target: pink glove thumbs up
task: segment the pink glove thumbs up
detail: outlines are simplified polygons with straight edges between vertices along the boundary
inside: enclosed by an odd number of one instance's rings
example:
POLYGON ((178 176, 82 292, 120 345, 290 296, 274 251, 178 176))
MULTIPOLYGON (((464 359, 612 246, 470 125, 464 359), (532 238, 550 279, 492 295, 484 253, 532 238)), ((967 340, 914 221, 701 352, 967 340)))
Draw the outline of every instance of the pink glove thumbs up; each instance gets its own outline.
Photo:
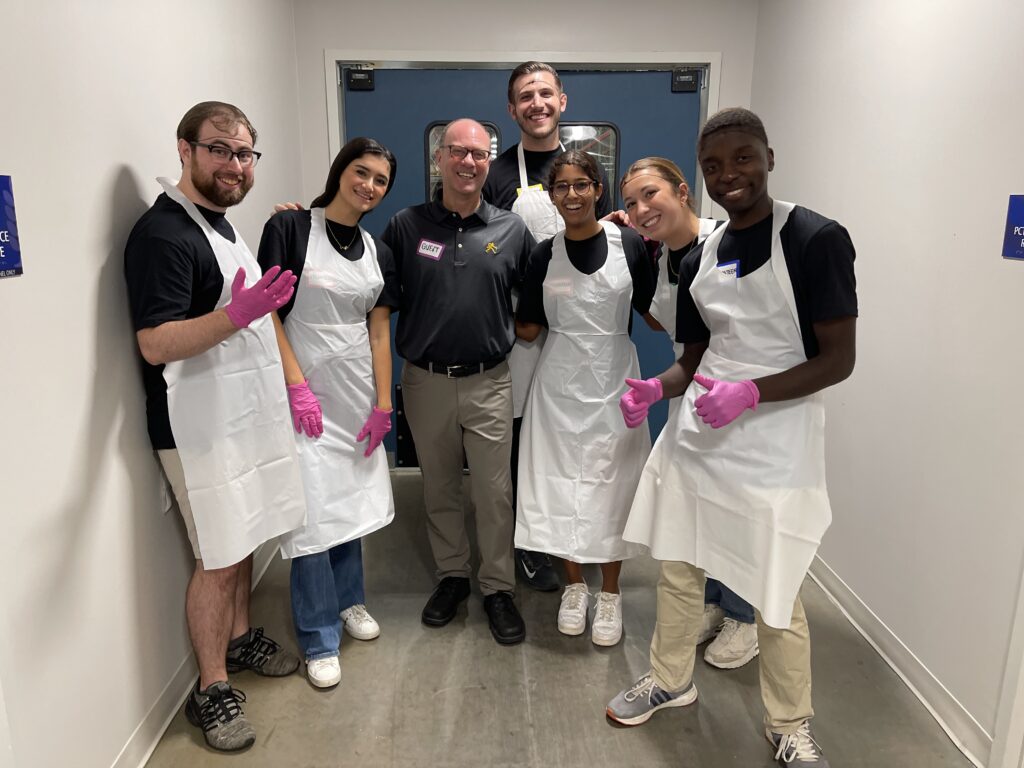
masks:
POLYGON ((661 399, 663 395, 662 382, 657 378, 639 380, 627 378, 625 382, 630 389, 620 398, 619 404, 626 426, 630 428, 638 427, 646 419, 650 406, 661 399))
POLYGON ((693 378, 696 383, 709 390, 695 400, 694 405, 697 413, 705 423, 716 429, 723 427, 732 422, 746 409, 756 410, 760 397, 759 390, 752 380, 746 380, 735 382, 729 382, 716 379, 696 373, 693 378))

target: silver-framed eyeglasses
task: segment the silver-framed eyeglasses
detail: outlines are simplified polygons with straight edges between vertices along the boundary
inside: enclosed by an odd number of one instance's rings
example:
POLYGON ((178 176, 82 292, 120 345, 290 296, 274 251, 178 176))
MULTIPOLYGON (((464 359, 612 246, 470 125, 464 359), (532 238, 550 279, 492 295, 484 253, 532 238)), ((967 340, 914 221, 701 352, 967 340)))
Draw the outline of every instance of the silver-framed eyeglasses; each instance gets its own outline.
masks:
POLYGON ((233 158, 237 158, 239 163, 243 167, 255 166, 263 154, 250 149, 243 149, 236 151, 231 150, 228 146, 220 144, 211 144, 194 141, 188 143, 195 147, 202 147, 208 151, 213 159, 219 163, 226 164, 230 162, 233 158))
POLYGON ((451 157, 456 160, 461 160, 465 159, 467 155, 471 155, 473 161, 479 163, 489 159, 491 155, 490 150, 480 149, 472 149, 458 145, 443 145, 447 149, 451 157))
POLYGON ((551 186, 551 193, 553 197, 561 198, 567 195, 570 188, 574 191, 577 196, 583 196, 589 193, 592 188, 598 184, 590 179, 585 181, 577 181, 572 183, 564 182, 557 182, 551 186))

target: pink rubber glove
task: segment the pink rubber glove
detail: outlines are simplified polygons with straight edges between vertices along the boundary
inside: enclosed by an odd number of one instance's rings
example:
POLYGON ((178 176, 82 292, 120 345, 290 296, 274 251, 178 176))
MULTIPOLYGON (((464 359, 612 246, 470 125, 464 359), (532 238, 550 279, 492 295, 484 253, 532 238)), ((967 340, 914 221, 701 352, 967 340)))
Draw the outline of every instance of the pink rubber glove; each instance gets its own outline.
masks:
POLYGON ((756 410, 760 397, 759 390, 752 380, 745 380, 734 383, 711 378, 700 374, 694 374, 694 381, 709 390, 695 400, 695 410, 705 423, 716 429, 725 426, 733 421, 746 409, 756 410))
POLYGON ((391 410, 383 410, 373 406, 372 412, 357 436, 357 443, 369 436, 369 443, 363 456, 368 458, 380 444, 391 429, 391 410))
POLYGON ((245 287, 245 268, 238 268, 232 284, 232 301, 224 308, 232 322, 239 329, 247 327, 255 320, 285 305, 293 294, 296 278, 290 270, 282 272, 279 266, 273 266, 250 288, 245 287))
POLYGON ((304 432, 310 438, 317 439, 323 434, 322 411, 318 400, 309 388, 308 382, 304 382, 287 386, 289 402, 295 428, 297 433, 304 432))
POLYGON ((627 378, 625 382, 630 389, 620 398, 619 405, 627 428, 635 428, 641 425, 646 419, 650 406, 661 399, 663 395, 662 382, 657 378, 639 380, 627 378))

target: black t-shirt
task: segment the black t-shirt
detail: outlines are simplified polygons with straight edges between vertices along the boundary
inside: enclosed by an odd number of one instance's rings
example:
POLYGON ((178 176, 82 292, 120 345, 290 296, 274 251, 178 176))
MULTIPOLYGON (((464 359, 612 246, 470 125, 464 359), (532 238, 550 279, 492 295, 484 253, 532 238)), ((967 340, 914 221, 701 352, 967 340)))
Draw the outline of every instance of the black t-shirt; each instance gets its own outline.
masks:
MULTIPOLYGON (((519 145, 515 144, 492 161, 482 192, 484 200, 499 208, 510 211, 518 196, 517 191, 520 187, 517 149, 519 145)), ((549 168, 556 157, 564 151, 558 148, 554 150, 539 152, 524 150, 524 159, 529 185, 541 184, 546 189, 549 168)), ((611 190, 603 167, 598 163, 600 176, 604 191, 595 206, 597 218, 602 218, 612 211, 614 194, 611 190)))
MULTIPOLYGON (((805 353, 809 360, 820 352, 813 328, 814 323, 846 317, 856 317, 858 313, 854 267, 855 251, 847 230, 838 223, 797 205, 780 232, 782 247, 793 288, 805 353)), ((737 279, 741 280, 767 263, 771 255, 771 238, 773 215, 744 230, 725 229, 717 254, 717 263, 738 262, 737 279)), ((676 320, 676 340, 684 344, 709 341, 711 335, 699 312, 689 288, 699 268, 704 248, 702 244, 685 255, 680 265, 676 320)))
MULTIPOLYGON (((299 279, 304 266, 311 228, 311 212, 307 210, 278 212, 268 220, 264 227, 257 258, 264 273, 274 265, 286 270, 291 270, 299 279)), ((384 287, 375 305, 398 308, 400 300, 400 293, 393 255, 390 248, 377 238, 373 237, 377 258, 384 280, 384 287)), ((329 240, 339 256, 354 262, 362 258, 365 249, 357 227, 351 227, 325 219, 329 240)), ((293 307, 299 288, 297 283, 297 289, 288 303, 278 310, 279 317, 284 320, 293 307)))
POLYGON ((401 293, 395 343, 398 354, 408 361, 450 365, 488 362, 506 357, 514 342, 511 291, 519 288, 527 260, 535 242, 522 218, 483 202, 477 210, 465 219, 436 202, 406 208, 393 215, 381 237, 393 252, 401 293))
MULTIPOLYGON (((620 228, 622 244, 633 285, 631 302, 634 309, 642 315, 648 312, 656 290, 657 276, 656 267, 652 264, 641 236, 631 229, 620 228)), ((521 322, 548 325, 543 302, 543 285, 553 253, 553 237, 539 244, 531 253, 516 317, 521 322)), ((581 273, 587 275, 593 274, 605 264, 608 252, 607 237, 603 229, 595 235, 579 242, 565 238, 566 253, 571 264, 581 273)))
MULTIPOLYGON (((124 264, 132 322, 136 331, 156 327, 166 322, 197 318, 214 310, 224 287, 224 279, 212 248, 204 232, 190 217, 183 207, 162 193, 147 212, 139 219, 129 236, 125 249, 124 264)), ((153 366, 142 359, 143 379, 147 401, 147 426, 154 449, 175 448, 169 423, 163 365, 153 366)), ((198 210, 219 234, 234 243, 235 233, 224 214, 197 206, 198 210)))

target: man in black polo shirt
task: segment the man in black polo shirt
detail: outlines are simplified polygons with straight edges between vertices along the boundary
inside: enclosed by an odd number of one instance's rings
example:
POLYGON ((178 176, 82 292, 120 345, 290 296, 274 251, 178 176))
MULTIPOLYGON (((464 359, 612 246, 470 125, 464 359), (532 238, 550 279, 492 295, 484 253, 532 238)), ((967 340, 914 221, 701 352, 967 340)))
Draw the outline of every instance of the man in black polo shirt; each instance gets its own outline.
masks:
MULTIPOLYGON (((521 130, 520 141, 498 156, 492 164, 482 191, 485 200, 495 206, 516 213, 524 220, 536 241, 542 242, 564 228, 564 223, 551 201, 546 188, 548 172, 553 162, 565 149, 560 140, 559 122, 568 102, 558 73, 551 65, 536 61, 527 61, 517 66, 510 75, 507 93, 508 111, 521 130)), ((527 392, 546 337, 546 328, 532 343, 517 338, 509 357, 513 386, 514 413, 512 451, 513 508, 516 500, 519 437, 527 392)), ((559 590, 560 583, 547 555, 515 549, 516 571, 528 585, 541 591, 559 590)), ((612 211, 610 187, 603 168, 599 164, 603 193, 596 205, 597 217, 602 218, 612 211)))
POLYGON ((463 451, 469 464, 480 558, 478 577, 492 634, 500 644, 519 643, 525 636, 525 625, 512 600, 514 577, 512 545, 514 527, 510 472, 512 413, 511 380, 506 359, 514 339, 512 290, 518 285, 535 242, 521 218, 483 202, 481 195, 490 160, 490 139, 484 127, 471 119, 459 119, 447 126, 436 160, 442 176, 442 199, 402 210, 390 220, 381 238, 393 252, 402 294, 396 334, 396 350, 406 360, 401 377, 405 407, 423 475, 428 534, 440 581, 421 615, 425 625, 444 626, 455 616, 459 603, 469 597, 470 553, 461 495, 463 451))

